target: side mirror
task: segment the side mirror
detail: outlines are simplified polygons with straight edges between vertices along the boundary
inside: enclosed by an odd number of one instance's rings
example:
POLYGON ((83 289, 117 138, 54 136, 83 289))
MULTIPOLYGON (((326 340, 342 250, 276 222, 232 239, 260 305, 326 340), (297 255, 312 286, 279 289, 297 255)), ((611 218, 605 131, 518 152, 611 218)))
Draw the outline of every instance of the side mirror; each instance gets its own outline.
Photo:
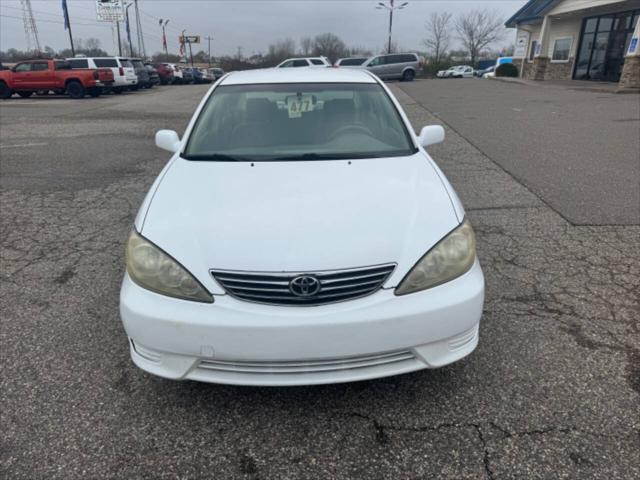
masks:
POLYGON ((439 143, 443 142, 445 138, 445 132, 443 127, 439 125, 431 125, 429 126, 425 126, 421 131, 419 137, 419 141, 422 146, 425 147, 439 143))
POLYGON ((155 140, 156 146, 160 148, 168 151, 174 153, 178 151, 180 147, 180 139, 175 131, 171 130, 159 130, 155 136, 155 140))

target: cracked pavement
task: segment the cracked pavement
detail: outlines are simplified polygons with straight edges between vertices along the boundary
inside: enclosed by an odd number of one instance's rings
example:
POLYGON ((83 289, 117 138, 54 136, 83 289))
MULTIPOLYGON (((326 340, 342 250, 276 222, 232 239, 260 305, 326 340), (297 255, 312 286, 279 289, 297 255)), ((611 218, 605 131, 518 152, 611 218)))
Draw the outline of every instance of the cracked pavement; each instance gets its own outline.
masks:
MULTIPOLYGON (((182 131, 206 87, 186 85, 93 100, 15 99, 0 103, 0 227, 1 400, 0 477, 13 479, 174 478, 304 479, 327 478, 397 479, 402 478, 636 478, 640 476, 640 297, 640 226, 574 226, 448 126, 446 142, 429 150, 458 191, 477 233, 479 255, 488 285, 479 346, 469 358, 441 369, 352 384, 287 388, 251 388, 168 381, 146 374, 132 365, 118 313, 118 294, 124 267, 124 242, 145 192, 169 156, 153 146, 153 133, 161 127, 182 131)), ((441 121, 393 84, 394 89, 416 128, 441 121)))

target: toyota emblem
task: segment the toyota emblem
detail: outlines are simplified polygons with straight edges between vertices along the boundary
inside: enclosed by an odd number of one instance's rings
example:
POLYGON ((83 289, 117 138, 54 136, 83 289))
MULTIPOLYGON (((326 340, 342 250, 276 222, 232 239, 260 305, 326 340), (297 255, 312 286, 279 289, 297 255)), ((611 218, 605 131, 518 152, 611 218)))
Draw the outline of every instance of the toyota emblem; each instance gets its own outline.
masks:
POLYGON ((320 281, 316 277, 309 275, 302 275, 294 278, 290 281, 289 285, 289 289, 293 295, 300 297, 310 297, 316 295, 320 291, 321 287, 320 281))

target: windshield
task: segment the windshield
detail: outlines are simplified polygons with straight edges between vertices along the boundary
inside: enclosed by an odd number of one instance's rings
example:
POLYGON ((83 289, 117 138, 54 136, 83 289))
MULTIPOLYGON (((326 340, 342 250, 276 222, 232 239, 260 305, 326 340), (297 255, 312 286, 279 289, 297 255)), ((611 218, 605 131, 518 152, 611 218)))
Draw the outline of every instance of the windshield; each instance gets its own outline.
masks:
POLYGON ((229 85, 216 88, 201 112, 190 137, 183 157, 194 160, 246 161, 346 159, 403 156, 415 153, 416 149, 400 115, 383 88, 378 83, 364 84, 347 83, 339 84, 304 84, 229 85))

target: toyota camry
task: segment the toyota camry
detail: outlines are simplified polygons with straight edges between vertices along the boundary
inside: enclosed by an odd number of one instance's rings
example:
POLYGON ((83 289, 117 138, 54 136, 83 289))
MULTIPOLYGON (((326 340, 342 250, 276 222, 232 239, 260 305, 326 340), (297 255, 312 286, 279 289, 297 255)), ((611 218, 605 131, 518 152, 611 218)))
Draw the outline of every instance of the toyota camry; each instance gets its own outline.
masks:
POLYGON ((120 310, 134 364, 146 371, 166 378, 249 385, 291 385, 345 382, 393 375, 450 364, 475 350, 484 298, 484 278, 476 256, 474 233, 456 193, 424 148, 445 140, 442 126, 426 126, 416 135, 398 101, 384 83, 367 71, 352 69, 271 69, 231 73, 218 80, 201 101, 181 139, 175 131, 162 130, 156 133, 156 145, 173 155, 153 184, 138 213, 126 245, 126 272, 121 289, 120 310))

